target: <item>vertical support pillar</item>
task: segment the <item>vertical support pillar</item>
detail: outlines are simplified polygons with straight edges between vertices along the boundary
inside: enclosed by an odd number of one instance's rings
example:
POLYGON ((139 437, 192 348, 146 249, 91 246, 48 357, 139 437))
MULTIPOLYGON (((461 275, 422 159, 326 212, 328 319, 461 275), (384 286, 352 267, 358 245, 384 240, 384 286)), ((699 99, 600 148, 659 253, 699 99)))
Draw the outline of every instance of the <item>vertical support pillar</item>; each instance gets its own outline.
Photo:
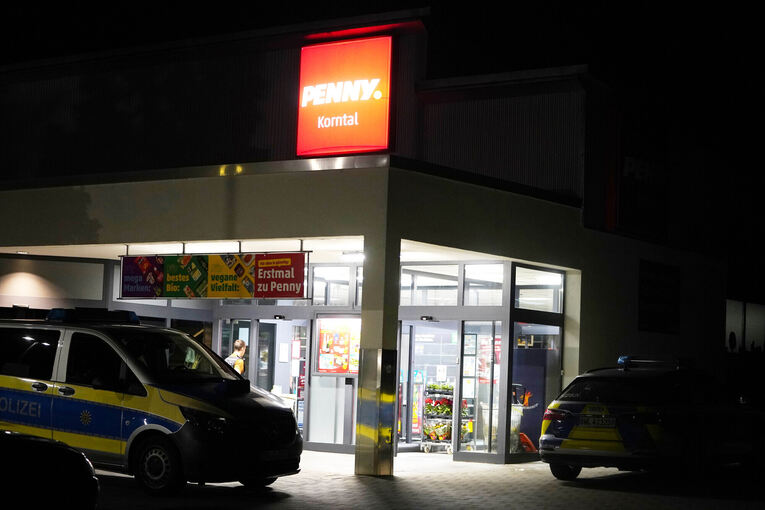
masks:
POLYGON ((391 235, 387 227, 378 234, 365 236, 364 245, 365 251, 360 360, 356 433, 355 473, 359 475, 389 476, 393 474, 393 467, 395 432, 395 414, 397 379, 396 370, 400 256, 400 235, 391 235))

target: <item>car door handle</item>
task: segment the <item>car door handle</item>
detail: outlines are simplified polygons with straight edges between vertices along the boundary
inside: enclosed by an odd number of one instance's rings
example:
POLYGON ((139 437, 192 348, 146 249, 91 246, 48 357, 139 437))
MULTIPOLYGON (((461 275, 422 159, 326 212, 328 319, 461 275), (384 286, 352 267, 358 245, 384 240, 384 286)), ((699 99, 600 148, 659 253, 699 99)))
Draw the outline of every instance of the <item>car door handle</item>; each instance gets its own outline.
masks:
POLYGON ((63 395, 68 396, 72 395, 76 392, 73 388, 67 387, 58 387, 58 392, 63 395))
POLYGON ((32 388, 35 390, 39 392, 43 392, 47 390, 48 389, 48 385, 44 383, 41 382, 37 382, 32 384, 32 388))

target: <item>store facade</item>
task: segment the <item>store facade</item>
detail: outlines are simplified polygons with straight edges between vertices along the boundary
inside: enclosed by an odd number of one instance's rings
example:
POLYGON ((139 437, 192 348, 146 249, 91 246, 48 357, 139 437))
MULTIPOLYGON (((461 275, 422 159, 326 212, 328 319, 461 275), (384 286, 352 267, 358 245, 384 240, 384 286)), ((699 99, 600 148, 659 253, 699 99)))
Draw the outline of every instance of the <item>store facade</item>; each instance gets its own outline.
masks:
MULTIPOLYGON (((292 401, 308 448, 355 453, 357 474, 390 475, 397 449, 446 450, 457 460, 504 463, 533 454, 544 407, 579 371, 612 363, 620 353, 713 356, 711 334, 723 321, 723 275, 714 260, 586 228, 582 220, 583 175, 569 172, 578 156, 548 151, 556 136, 517 142, 536 154, 518 166, 539 169, 520 187, 517 174, 498 179, 485 170, 465 171, 459 146, 479 164, 481 150, 493 165, 502 146, 476 147, 473 139, 476 116, 490 136, 514 136, 513 126, 502 127, 494 116, 496 101, 518 101, 552 95, 573 102, 551 101, 576 113, 581 94, 573 70, 502 77, 501 83, 471 83, 470 101, 461 103, 472 115, 455 115, 452 124, 428 123, 452 115, 442 109, 465 95, 465 83, 422 84, 422 26, 417 21, 399 21, 349 32, 301 33, 258 53, 287 55, 268 64, 282 69, 277 81, 290 83, 291 96, 266 86, 259 100, 272 105, 260 120, 274 124, 259 162, 229 164, 240 152, 232 149, 214 164, 184 166, 186 152, 175 146, 176 164, 129 174, 116 171, 53 182, 44 178, 5 184, 0 196, 0 307, 102 306, 136 310, 139 315, 195 331, 225 358, 238 338, 247 342, 247 374, 251 381, 292 401), (162 298, 138 301, 121 295, 119 256, 138 254, 253 253, 309 251, 305 297, 295 300, 162 298), (640 330, 638 318, 647 281, 641 271, 644 259, 671 267, 680 274, 673 333, 640 330), (328 48, 338 60, 349 60, 346 41, 370 42, 390 58, 357 76, 318 76, 300 60, 301 48, 328 48), (544 175, 581 197, 565 199, 544 175), (710 319, 706 325, 694 319, 700 312, 710 319), (384 124, 361 125, 371 116, 384 124), (476 97, 488 100, 490 106, 472 103, 476 97), (344 129, 357 134, 345 140, 344 129)), ((29 85, 10 72, 5 79, 7 97, 29 85)), ((560 129, 544 107, 535 114, 540 127, 560 129)), ((568 131, 580 133, 576 114, 568 131)), ((226 147, 226 143, 210 137, 209 146, 226 147)), ((236 42, 238 59, 247 44, 236 42)), ((214 110, 216 97, 202 109, 214 110)))

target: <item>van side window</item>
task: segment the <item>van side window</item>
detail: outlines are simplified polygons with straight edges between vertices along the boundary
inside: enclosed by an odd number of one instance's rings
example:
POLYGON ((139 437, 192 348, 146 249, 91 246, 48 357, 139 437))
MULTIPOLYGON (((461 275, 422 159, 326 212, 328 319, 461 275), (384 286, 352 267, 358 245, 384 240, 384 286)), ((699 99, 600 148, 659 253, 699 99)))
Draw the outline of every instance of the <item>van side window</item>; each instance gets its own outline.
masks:
POLYGON ((140 396, 147 396, 146 390, 140 381, 129 367, 122 360, 121 365, 122 375, 121 373, 121 378, 124 382, 124 392, 131 395, 140 396))
POLYGON ((95 336, 83 333, 74 333, 70 343, 67 366, 66 383, 95 387, 94 388, 118 391, 120 370, 122 363, 121 357, 102 339, 95 336))
POLYGON ((38 329, 0 328, 0 375, 5 375, 47 380, 51 380, 57 346, 60 335, 58 330, 38 329))

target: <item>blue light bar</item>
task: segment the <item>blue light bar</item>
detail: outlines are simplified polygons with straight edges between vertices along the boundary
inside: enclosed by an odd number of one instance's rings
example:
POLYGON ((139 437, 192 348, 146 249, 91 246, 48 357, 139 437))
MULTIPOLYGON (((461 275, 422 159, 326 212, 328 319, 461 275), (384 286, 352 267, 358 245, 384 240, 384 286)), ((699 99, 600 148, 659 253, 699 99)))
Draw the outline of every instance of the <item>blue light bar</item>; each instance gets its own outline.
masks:
POLYGON ((140 324, 140 321, 136 313, 132 311, 118 310, 113 311, 105 309, 95 308, 83 308, 77 307, 73 309, 53 308, 47 315, 47 321, 60 322, 94 322, 107 323, 140 324))

